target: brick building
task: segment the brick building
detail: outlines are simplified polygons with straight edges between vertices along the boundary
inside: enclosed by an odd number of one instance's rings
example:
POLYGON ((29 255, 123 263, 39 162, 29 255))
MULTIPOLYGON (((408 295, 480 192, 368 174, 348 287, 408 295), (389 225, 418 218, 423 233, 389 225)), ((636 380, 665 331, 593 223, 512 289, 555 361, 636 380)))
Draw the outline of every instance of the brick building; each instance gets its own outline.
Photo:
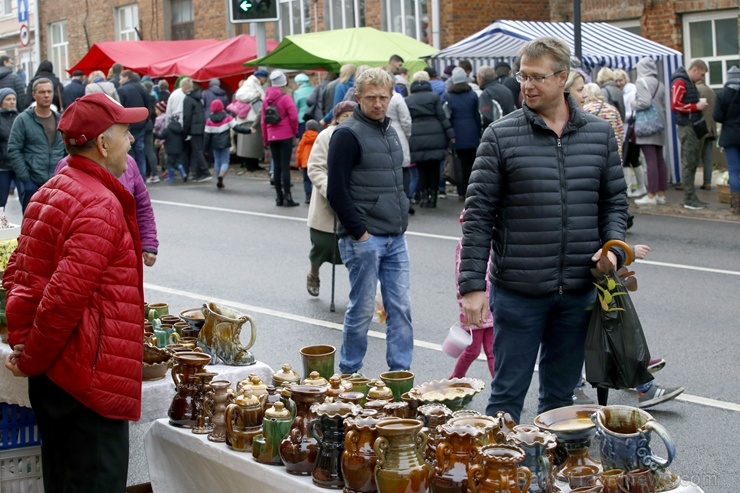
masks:
MULTIPOLYGON (((572 0, 382 0, 270 0, 279 2, 281 20, 267 25, 268 36, 278 40, 286 35, 361 26, 398 31, 442 49, 500 19, 572 21, 572 0)), ((58 75, 82 57, 95 42, 126 39, 145 39, 150 40, 204 38, 211 37, 221 39, 249 31, 248 24, 231 25, 228 20, 228 0, 98 0, 94 2, 83 0, 31 0, 31 10, 38 1, 41 23, 32 22, 32 27, 40 24, 40 42, 35 61, 46 58, 52 60, 58 75)), ((727 67, 740 63, 738 51, 739 0, 581 0, 582 20, 608 22, 670 47, 683 51, 687 59, 702 57, 710 64, 709 82, 716 87, 722 84, 727 67)), ((16 0, 0 0, 0 50, 19 55, 18 26, 15 11, 16 0)))

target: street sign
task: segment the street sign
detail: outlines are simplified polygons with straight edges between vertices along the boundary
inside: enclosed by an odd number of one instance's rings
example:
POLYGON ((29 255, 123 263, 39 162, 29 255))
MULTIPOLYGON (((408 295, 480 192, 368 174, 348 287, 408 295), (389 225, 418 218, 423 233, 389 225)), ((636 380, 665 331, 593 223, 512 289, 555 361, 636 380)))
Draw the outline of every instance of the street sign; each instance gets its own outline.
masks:
POLYGON ((20 42, 23 47, 27 47, 29 43, 30 35, 28 27, 25 23, 20 26, 20 42))
POLYGON ((18 0, 17 11, 18 9, 18 22, 23 23, 28 22, 29 15, 28 8, 28 0, 18 0))
POLYGON ((279 20, 279 0, 229 0, 230 22, 233 23, 270 22, 279 20))

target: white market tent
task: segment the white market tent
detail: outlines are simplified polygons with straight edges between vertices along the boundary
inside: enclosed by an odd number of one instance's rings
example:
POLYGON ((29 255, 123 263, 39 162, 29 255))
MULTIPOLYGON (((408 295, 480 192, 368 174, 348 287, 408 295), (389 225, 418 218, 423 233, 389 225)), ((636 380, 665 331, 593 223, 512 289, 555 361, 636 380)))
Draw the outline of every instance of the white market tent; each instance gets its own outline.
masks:
MULTIPOLYGON (((497 21, 480 31, 431 56, 430 60, 440 73, 446 65, 456 65, 462 60, 469 60, 475 71, 478 67, 486 65, 493 66, 499 61, 511 62, 516 57, 521 46, 533 39, 545 36, 551 36, 564 39, 574 54, 574 28, 571 22, 543 22, 502 20, 497 21)), ((633 70, 640 59, 650 57, 656 60, 662 69, 663 82, 666 88, 665 108, 670 109, 670 77, 676 69, 684 63, 682 53, 654 42, 610 24, 584 22, 581 26, 582 52, 582 63, 587 72, 605 66, 613 69, 620 68, 628 71, 633 70)), ((667 164, 672 162, 673 176, 680 181, 680 161, 678 157, 678 147, 674 125, 666 125, 666 140, 670 145, 665 146, 667 164)), ((668 111, 668 117, 672 121, 672 112, 668 111)))

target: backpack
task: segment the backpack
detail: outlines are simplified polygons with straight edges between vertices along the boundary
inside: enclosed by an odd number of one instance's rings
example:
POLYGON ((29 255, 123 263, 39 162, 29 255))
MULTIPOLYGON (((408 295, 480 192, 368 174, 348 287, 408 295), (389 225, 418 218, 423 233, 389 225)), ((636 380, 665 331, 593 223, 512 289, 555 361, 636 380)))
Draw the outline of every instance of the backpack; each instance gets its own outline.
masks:
POLYGON ((282 120, 282 116, 279 111, 276 105, 277 103, 283 96, 281 96, 278 100, 268 105, 264 112, 264 120, 266 124, 276 125, 282 120))

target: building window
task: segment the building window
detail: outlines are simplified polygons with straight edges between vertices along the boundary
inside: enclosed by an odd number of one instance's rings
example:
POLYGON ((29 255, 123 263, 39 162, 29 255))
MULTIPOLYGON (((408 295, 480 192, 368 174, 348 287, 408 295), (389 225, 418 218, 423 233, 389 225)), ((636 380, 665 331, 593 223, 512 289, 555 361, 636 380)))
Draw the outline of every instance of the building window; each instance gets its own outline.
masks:
POLYGON ((171 40, 177 40, 194 39, 194 24, 192 0, 171 0, 171 40))
POLYGON ((274 31, 276 40, 280 41, 286 36, 297 34, 304 34, 312 31, 311 25, 312 21, 311 8, 312 0, 279 0, 280 16, 280 20, 274 23, 274 31))
POLYGON ((365 0, 325 0, 324 5, 324 13, 325 29, 329 30, 360 27, 365 27, 365 0))
POLYGON ((429 29, 428 0, 384 0, 382 6, 383 7, 382 14, 383 30, 403 33, 422 42, 429 43, 429 29))
POLYGON ((116 9, 116 22, 117 40, 138 40, 139 38, 137 31, 139 23, 138 12, 138 4, 131 4, 116 9))
POLYGON ((695 59, 703 59, 709 67, 706 82, 710 87, 719 88, 724 84, 727 70, 734 65, 740 67, 738 36, 738 19, 736 11, 722 11, 718 12, 709 12, 698 14, 686 15, 683 20, 683 27, 685 62, 687 66, 695 59))
POLYGON ((640 35, 640 22, 639 18, 634 20, 630 20, 611 22, 612 25, 627 31, 633 34, 640 35))
POLYGON ((0 16, 9 16, 13 14, 13 7, 14 1, 12 0, 1 0, 0 3, 0 16))
POLYGON ((65 69, 69 68, 68 55, 68 48, 67 25, 67 21, 59 21, 49 25, 50 47, 50 59, 55 69, 56 75, 61 78, 66 79, 65 73, 65 69))

